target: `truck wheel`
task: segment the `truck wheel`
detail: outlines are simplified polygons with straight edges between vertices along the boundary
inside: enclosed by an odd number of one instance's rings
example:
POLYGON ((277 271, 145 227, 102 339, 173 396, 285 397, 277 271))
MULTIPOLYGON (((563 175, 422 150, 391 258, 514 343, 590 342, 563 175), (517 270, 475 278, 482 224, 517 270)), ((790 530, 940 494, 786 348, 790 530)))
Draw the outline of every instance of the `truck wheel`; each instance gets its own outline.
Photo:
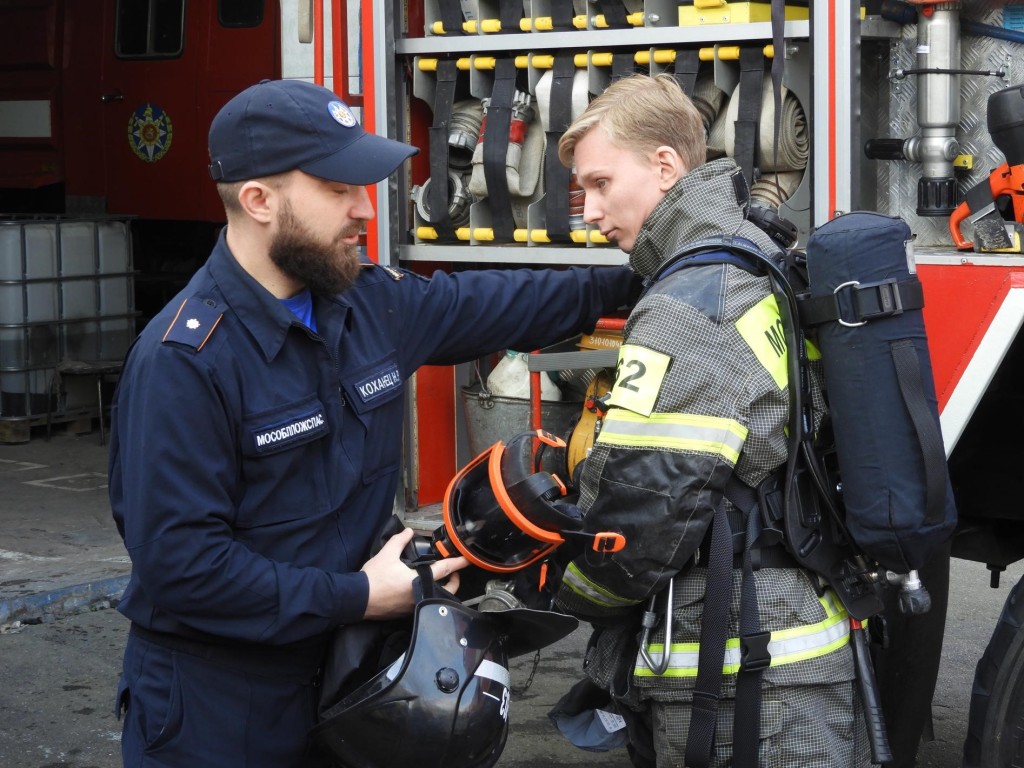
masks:
POLYGON ((967 737, 965 741, 963 764, 965 768, 1009 768, 1024 749, 1024 577, 1009 593, 993 635, 977 666, 972 690, 967 737))

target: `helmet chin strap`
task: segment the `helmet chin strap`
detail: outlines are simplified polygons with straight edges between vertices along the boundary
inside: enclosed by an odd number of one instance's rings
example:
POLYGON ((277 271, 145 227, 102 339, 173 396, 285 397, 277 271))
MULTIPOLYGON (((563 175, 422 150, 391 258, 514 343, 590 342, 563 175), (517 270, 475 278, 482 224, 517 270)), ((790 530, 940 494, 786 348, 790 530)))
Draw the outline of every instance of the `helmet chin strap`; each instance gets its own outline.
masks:
POLYGON ((455 600, 455 596, 438 583, 434 578, 431 566, 427 563, 422 563, 415 566, 417 576, 413 582, 413 594, 416 605, 425 600, 439 598, 455 600))

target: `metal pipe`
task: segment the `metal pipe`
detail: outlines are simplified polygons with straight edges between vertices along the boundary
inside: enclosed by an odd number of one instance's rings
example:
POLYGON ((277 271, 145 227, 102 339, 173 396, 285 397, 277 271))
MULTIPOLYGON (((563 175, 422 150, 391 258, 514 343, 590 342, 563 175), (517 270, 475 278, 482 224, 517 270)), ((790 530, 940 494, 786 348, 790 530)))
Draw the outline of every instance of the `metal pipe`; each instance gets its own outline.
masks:
POLYGON ((960 121, 960 76, 953 72, 960 67, 960 42, 959 1, 924 6, 918 11, 917 68, 924 73, 918 75, 917 112, 920 135, 908 140, 905 150, 908 159, 922 163, 922 176, 918 186, 918 214, 924 216, 949 216, 958 204, 956 183, 952 162, 959 153, 956 131, 960 121))

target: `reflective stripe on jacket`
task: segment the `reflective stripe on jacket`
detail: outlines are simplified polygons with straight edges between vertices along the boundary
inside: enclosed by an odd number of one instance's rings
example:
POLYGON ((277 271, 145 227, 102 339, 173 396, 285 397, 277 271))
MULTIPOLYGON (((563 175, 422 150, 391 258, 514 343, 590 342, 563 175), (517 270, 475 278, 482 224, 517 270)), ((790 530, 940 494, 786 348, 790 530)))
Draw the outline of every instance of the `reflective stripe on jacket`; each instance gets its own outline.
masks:
MULTIPOLYGON (((836 600, 833 593, 827 592, 820 600, 827 617, 820 622, 773 631, 767 647, 771 657, 770 666, 775 667, 825 656, 848 646, 850 632, 848 614, 836 600)), ((663 676, 681 678, 697 676, 700 643, 687 642, 683 643, 672 643, 668 667, 663 676)), ((739 637, 727 640, 723 674, 734 675, 740 671, 741 651, 739 637)), ((660 662, 664 653, 664 643, 649 643, 648 651, 652 661, 656 664, 660 662)), ((642 655, 638 653, 634 674, 641 677, 650 677, 654 674, 644 661, 642 655)))

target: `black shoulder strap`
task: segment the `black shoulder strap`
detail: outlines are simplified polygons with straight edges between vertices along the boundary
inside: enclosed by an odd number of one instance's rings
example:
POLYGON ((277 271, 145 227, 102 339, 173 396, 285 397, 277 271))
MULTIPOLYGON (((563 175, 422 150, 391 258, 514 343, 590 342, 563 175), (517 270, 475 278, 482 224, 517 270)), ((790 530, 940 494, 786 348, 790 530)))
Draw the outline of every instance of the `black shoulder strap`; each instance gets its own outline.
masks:
POLYGON ((763 273, 757 265, 768 258, 753 243, 743 238, 722 235, 703 239, 686 244, 680 251, 665 261, 653 275, 646 281, 647 287, 685 267, 716 263, 728 263, 754 273, 763 273))
MULTIPOLYGON (((718 505, 712 527, 712 540, 706 579, 697 676, 693 693, 693 706, 686 744, 685 764, 690 768, 708 768, 714 748, 717 715, 722 686, 724 653, 728 632, 728 610, 732 597, 732 533, 723 503, 718 505)), ((761 530, 756 491, 734 476, 725 490, 725 496, 743 513, 746 524, 740 603, 739 632, 741 659, 737 682, 733 764, 739 768, 756 768, 758 759, 759 729, 761 705, 761 677, 772 660, 767 648, 771 633, 761 632, 757 603, 757 592, 753 574, 755 553, 761 530)), ((668 261, 651 279, 651 284, 685 267, 711 263, 728 263, 756 274, 766 271, 767 257, 750 241, 730 236, 721 236, 690 243, 668 261)))
MULTIPOLYGON (((708 768, 713 750, 721 692, 725 651, 732 598, 732 562, 733 558, 732 533, 724 503, 718 503, 711 529, 711 543, 706 578, 696 680, 692 696, 692 710, 686 742, 685 765, 691 768, 708 768)), ((671 648, 665 647, 665 654, 671 653, 671 648)))
POLYGON ((759 616, 756 584, 753 573, 753 556, 760 533, 760 516, 753 512, 746 516, 746 538, 744 551, 739 622, 740 662, 737 678, 733 744, 733 765, 737 768, 758 768, 762 691, 762 677, 764 670, 770 666, 771 655, 768 649, 771 633, 762 631, 759 616))

